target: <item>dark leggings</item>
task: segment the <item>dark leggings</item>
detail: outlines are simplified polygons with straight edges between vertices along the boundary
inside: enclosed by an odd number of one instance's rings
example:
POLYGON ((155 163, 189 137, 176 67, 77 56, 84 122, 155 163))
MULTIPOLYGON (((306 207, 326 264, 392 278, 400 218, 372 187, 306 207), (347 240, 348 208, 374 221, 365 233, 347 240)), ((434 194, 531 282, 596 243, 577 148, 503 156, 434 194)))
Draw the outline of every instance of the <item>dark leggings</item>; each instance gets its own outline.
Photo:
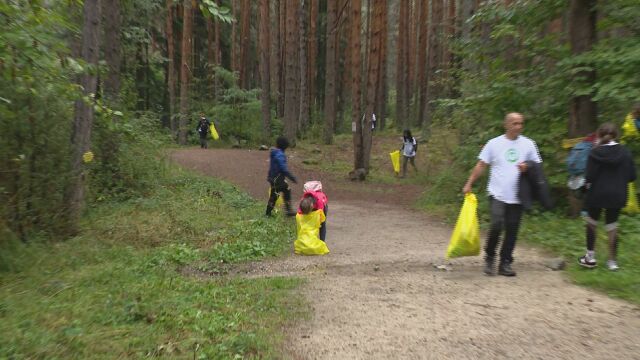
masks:
POLYGON ((504 228, 505 234, 500 253, 500 263, 512 263, 514 250, 523 209, 521 204, 509 204, 499 201, 490 196, 491 220, 491 224, 485 249, 487 260, 492 261, 495 257, 500 235, 504 228))
MULTIPOLYGON (((321 224, 319 232, 320 239, 323 241, 325 241, 326 237, 326 219, 321 224)), ((325 205, 323 210, 324 212, 325 218, 327 215, 328 209, 328 205, 325 205)))
POLYGON ((270 195, 267 206, 266 214, 269 215, 275 206, 279 193, 283 193, 284 197, 284 202, 287 213, 291 213, 290 200, 291 202, 291 192, 289 188, 287 183, 284 178, 284 175, 278 175, 275 179, 270 181, 270 195))
MULTIPOLYGON (((587 222, 586 231, 587 249, 591 251, 595 249, 597 223, 603 210, 602 208, 589 208, 587 211, 588 216, 586 220, 587 222)), ((605 228, 608 234, 609 233, 617 229, 617 223, 620 212, 621 209, 604 209, 605 215, 605 228)), ((617 253, 617 236, 614 234, 612 246, 612 251, 617 253)))

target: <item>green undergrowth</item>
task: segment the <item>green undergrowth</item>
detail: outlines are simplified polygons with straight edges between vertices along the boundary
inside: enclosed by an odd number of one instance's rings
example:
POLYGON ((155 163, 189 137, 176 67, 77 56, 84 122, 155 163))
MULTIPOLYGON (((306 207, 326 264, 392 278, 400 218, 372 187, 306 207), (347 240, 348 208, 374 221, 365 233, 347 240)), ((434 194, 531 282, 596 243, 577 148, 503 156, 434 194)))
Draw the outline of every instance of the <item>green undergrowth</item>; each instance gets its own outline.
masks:
POLYGON ((302 280, 293 278, 248 279, 214 276, 235 263, 280 255, 290 249, 294 228, 284 217, 263 218, 263 206, 229 184, 170 168, 169 173, 148 196, 123 202, 104 202, 91 207, 84 221, 82 235, 63 242, 5 243, 0 251, 0 359, 68 359, 139 358, 196 359, 281 358, 282 328, 286 323, 285 319, 301 317, 302 302, 294 293, 302 280))

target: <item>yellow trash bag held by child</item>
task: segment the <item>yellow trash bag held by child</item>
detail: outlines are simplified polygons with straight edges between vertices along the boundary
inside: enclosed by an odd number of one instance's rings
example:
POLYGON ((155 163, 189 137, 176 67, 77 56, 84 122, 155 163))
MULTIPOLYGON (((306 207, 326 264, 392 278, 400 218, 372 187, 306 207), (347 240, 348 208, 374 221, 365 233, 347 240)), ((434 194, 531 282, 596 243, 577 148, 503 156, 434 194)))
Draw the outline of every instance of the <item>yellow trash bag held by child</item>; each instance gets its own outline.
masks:
POLYGON ((638 203, 635 185, 632 181, 628 185, 628 197, 626 205, 622 210, 624 212, 628 214, 635 214, 640 213, 640 207, 638 203))
POLYGON ((219 135, 216 128, 215 127, 213 123, 211 123, 210 128, 211 135, 214 140, 218 140, 219 139, 219 135))
MULTIPOLYGON (((276 210, 276 211, 282 207, 284 203, 284 202, 282 194, 278 194, 278 197, 275 204, 274 210, 276 210)), ((268 197, 272 196, 271 195, 271 187, 269 187, 268 192, 268 197)))
POLYGON ((296 214, 297 234, 297 238, 294 244, 294 249, 296 254, 307 255, 323 255, 329 253, 329 250, 324 241, 320 240, 319 235, 320 223, 326 220, 325 213, 321 210, 316 210, 306 214, 296 214))
POLYGON ((447 250, 446 258, 460 257, 465 256, 474 256, 480 254, 480 247, 479 226, 477 214, 477 198, 472 192, 465 195, 464 202, 451 237, 450 243, 447 250))
POLYGON ((389 155, 390 155, 393 167, 395 173, 398 174, 400 173, 400 151, 398 150, 395 151, 390 153, 389 155))

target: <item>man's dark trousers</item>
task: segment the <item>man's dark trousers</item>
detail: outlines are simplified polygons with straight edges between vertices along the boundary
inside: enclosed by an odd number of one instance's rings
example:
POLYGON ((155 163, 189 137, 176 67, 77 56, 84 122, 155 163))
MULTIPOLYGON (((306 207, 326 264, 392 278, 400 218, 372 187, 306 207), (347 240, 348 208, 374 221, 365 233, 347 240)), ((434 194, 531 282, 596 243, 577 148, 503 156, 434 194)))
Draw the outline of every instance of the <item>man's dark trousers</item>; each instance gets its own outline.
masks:
POLYGON ((491 220, 491 224, 485 249, 487 261, 493 261, 495 257, 500 235, 505 228, 505 234, 500 253, 500 263, 504 263, 509 264, 513 262, 513 253, 515 246, 523 210, 522 205, 518 204, 508 204, 490 197, 491 220))

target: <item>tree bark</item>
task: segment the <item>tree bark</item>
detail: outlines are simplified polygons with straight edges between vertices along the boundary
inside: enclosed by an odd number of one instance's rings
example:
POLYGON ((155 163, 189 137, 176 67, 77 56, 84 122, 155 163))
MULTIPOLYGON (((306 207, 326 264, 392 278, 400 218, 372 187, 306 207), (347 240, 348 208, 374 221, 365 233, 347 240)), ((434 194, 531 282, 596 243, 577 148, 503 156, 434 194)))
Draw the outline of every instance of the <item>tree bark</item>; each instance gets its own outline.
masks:
POLYGON ((177 128, 174 116, 175 112, 176 96, 175 92, 176 88, 176 70, 174 62, 175 62, 175 53, 174 32, 173 23, 174 13, 173 0, 166 0, 166 9, 167 13, 166 18, 166 26, 167 56, 168 60, 167 67, 167 83, 169 98, 169 109, 170 127, 174 137, 177 132, 177 128))
POLYGON ((268 141, 271 136, 270 128, 271 124, 270 89, 270 25, 269 0, 260 0, 259 6, 260 8, 260 28, 259 35, 260 59, 261 83, 262 87, 261 96, 261 101, 263 133, 264 140, 268 141))
POLYGON ((397 54, 396 87, 397 98, 396 101, 396 112, 397 122, 407 129, 409 123, 408 104, 408 89, 409 85, 408 68, 408 42, 409 0, 400 0, 400 12, 398 26, 397 54))
POLYGON ((386 109, 388 89, 387 78, 387 50, 388 28, 388 15, 387 6, 385 5, 382 10, 383 12, 382 17, 383 17, 380 51, 380 66, 377 95, 375 114, 377 118, 377 127, 381 130, 385 129, 386 121, 386 109))
POLYGON ((210 16, 206 16, 207 44, 207 64, 206 68, 208 88, 208 94, 210 99, 215 99, 215 77, 214 68, 216 65, 216 60, 215 33, 213 20, 210 16))
POLYGON ((370 34, 370 45, 369 67, 367 73, 367 91, 365 111, 365 120, 363 126, 363 139, 364 161, 364 168, 368 173, 370 166, 370 159, 372 144, 372 117, 375 106, 376 94, 378 86, 380 58, 379 54, 381 42, 384 10, 386 4, 386 0, 373 0, 373 11, 372 28, 370 34))
POLYGON ((317 65, 316 58, 318 54, 318 34, 319 0, 310 0, 310 21, 309 26, 308 49, 308 84, 309 92, 308 96, 309 100, 310 108, 315 108, 316 104, 316 89, 317 65))
POLYGON ((231 37, 230 41, 231 69, 234 72, 239 72, 240 67, 239 63, 239 56, 240 54, 238 40, 239 36, 238 31, 238 22, 240 18, 239 0, 231 0, 231 8, 233 17, 231 37))
POLYGON ((443 0, 432 0, 430 29, 428 49, 428 56, 427 89, 427 102, 423 126, 430 128, 434 107, 430 102, 437 99, 440 94, 440 77, 437 72, 440 68, 441 64, 441 38, 442 17, 443 11, 442 6, 443 0))
MULTIPOLYGON (((578 55, 587 52, 591 50, 596 41, 596 21, 597 17, 596 8, 597 0, 572 0, 570 8, 570 26, 569 33, 572 55, 578 55)), ((592 94, 573 96, 570 106, 570 117, 568 131, 570 137, 576 137, 583 136, 594 131, 597 125, 597 105, 592 99, 592 94)), ((596 75, 595 70, 582 70, 574 75, 574 81, 581 84, 584 87, 592 86, 595 82, 596 75)), ((581 64, 577 66, 587 66, 590 64, 581 64)))
POLYGON ((105 78, 103 91, 106 99, 110 101, 116 101, 119 94, 121 81, 120 80, 121 48, 120 34, 121 28, 121 17, 119 0, 104 0, 104 35, 105 39, 104 50, 105 61, 107 65, 108 72, 105 78))
POLYGON ((336 83, 337 77, 336 58, 337 26, 336 20, 337 18, 337 1, 327 1, 327 8, 326 51, 326 72, 325 81, 324 112, 325 123, 324 132, 324 144, 331 144, 333 141, 333 135, 336 118, 336 83))
MULTIPOLYGON (((93 102, 80 99, 75 102, 74 117, 71 140, 72 147, 71 166, 72 176, 69 189, 66 195, 66 200, 70 229, 74 233, 78 231, 78 224, 84 203, 85 185, 85 175, 83 161, 83 156, 91 147, 91 133, 94 115, 93 102)), ((99 52, 99 43, 101 16, 101 0, 85 0, 83 8, 82 45, 82 58, 88 64, 94 67, 98 67, 99 52)), ((87 72, 80 77, 80 84, 83 89, 83 97, 90 97, 95 95, 97 88, 97 72, 87 72)))
POLYGON ((188 112, 189 110, 189 95, 190 77, 191 71, 190 67, 192 44, 192 0, 183 0, 183 21, 182 42, 181 61, 180 84, 180 116, 178 134, 178 140, 180 145, 186 145, 187 141, 188 112))
POLYGON ((350 43, 349 47, 351 70, 351 82, 352 126, 354 153, 354 170, 364 167, 363 139, 361 115, 361 65, 362 61, 361 54, 361 9, 362 5, 361 0, 351 0, 350 17, 350 43))
POLYGON ((429 33, 428 14, 429 0, 419 0, 422 2, 419 23, 420 29, 418 47, 418 78, 419 90, 418 113, 418 120, 420 125, 424 125, 425 114, 427 103, 427 50, 429 33))
POLYGON ((251 46, 250 27, 251 5, 250 0, 242 0, 241 5, 241 30, 240 53, 240 86, 244 89, 250 89, 251 60, 250 57, 251 46))
POLYGON ((297 118, 299 114, 297 110, 298 106, 297 101, 297 94, 296 90, 297 86, 296 72, 297 62, 295 58, 296 54, 295 50, 298 45, 296 42, 296 27, 294 26, 296 18, 296 7, 290 2, 286 8, 286 60, 285 89, 284 112, 284 125, 285 135, 292 143, 295 141, 297 129, 297 118))
POLYGON ((309 124, 309 103, 308 74, 308 64, 307 51, 308 47, 307 30, 307 22, 306 20, 308 16, 307 7, 307 0, 300 0, 299 30, 299 51, 300 87, 299 91, 300 111, 299 120, 300 130, 306 129, 309 124))
POLYGON ((284 118, 285 101, 286 65, 287 64, 286 53, 287 15, 287 0, 280 0, 280 5, 278 21, 279 21, 280 36, 279 61, 278 60, 279 68, 279 87, 278 92, 277 113, 280 118, 284 118))

